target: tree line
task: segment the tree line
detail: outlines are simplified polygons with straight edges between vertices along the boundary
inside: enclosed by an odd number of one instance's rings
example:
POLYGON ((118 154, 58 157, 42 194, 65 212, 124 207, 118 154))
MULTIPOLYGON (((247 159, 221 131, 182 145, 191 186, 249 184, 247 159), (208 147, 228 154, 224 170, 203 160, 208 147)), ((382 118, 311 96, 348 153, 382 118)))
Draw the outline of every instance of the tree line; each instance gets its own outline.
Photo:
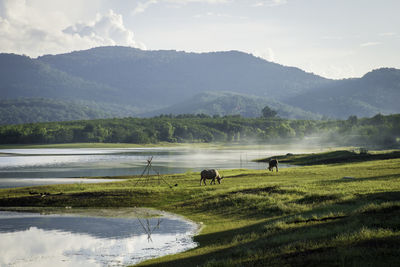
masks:
POLYGON ((203 142, 207 143, 214 142, 241 142, 246 143, 253 142, 274 143, 291 141, 295 142, 315 138, 322 142, 344 145, 386 147, 400 147, 400 114, 386 116, 379 114, 370 118, 358 118, 352 115, 346 120, 292 120, 273 117, 245 118, 237 115, 231 116, 211 116, 203 114, 186 114, 182 115, 162 115, 151 118, 135 118, 103 119, 80 121, 39 123, 0 126, 0 144, 42 144, 88 142, 121 143, 133 143, 140 144, 164 142, 203 142))

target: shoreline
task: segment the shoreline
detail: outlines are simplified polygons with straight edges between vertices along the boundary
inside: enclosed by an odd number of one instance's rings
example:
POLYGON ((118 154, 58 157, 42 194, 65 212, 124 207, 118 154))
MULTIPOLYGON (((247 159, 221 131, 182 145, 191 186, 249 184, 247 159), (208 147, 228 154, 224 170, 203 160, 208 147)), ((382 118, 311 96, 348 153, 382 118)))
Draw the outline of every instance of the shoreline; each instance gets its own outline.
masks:
POLYGON ((0 150, 5 149, 37 149, 44 148, 53 149, 61 148, 59 149, 97 148, 101 149, 102 148, 118 149, 127 148, 164 148, 162 147, 171 148, 175 147, 182 148, 205 148, 222 149, 226 148, 239 149, 250 149, 271 148, 276 149, 289 148, 313 151, 332 150, 343 148, 354 148, 352 147, 338 147, 330 145, 322 146, 319 144, 301 144, 299 145, 295 143, 264 143, 266 142, 259 143, 223 142, 201 143, 177 143, 161 142, 159 143, 144 144, 122 143, 74 143, 52 144, 0 144, 0 150))
POLYGON ((390 264, 396 261, 400 245, 400 232, 395 226, 400 224, 400 159, 381 160, 286 168, 275 172, 248 169, 224 170, 225 178, 220 185, 199 186, 199 173, 190 173, 165 175, 165 179, 179 185, 172 188, 163 185, 135 186, 135 176, 123 181, 105 184, 86 184, 79 187, 68 185, 46 186, 41 188, 54 195, 42 198, 29 195, 29 188, 0 190, 0 206, 32 206, 41 207, 52 206, 91 207, 98 208, 149 207, 178 214, 202 225, 194 240, 200 246, 184 252, 142 262, 137 266, 185 266, 191 265, 231 266, 266 265, 271 266, 315 264, 322 261, 329 266, 339 265, 345 254, 354 263, 361 265, 367 262, 371 263, 390 264), (363 257, 356 256, 360 247, 368 253, 363 257), (383 251, 371 245, 379 242, 379 247, 384 247, 383 251), (355 179, 342 179, 345 177, 352 177, 355 179))

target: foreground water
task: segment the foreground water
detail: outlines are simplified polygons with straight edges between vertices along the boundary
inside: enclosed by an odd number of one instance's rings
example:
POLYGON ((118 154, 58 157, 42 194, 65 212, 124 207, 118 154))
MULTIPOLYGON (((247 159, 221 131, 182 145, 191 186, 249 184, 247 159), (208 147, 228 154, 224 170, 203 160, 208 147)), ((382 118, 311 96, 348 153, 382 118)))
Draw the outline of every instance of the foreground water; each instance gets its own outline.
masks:
POLYGON ((182 219, 171 214, 162 213, 158 218, 120 218, 80 215, 41 215, 37 213, 28 213, 0 211, 0 266, 124 266, 137 263, 147 259, 181 252, 194 247, 198 245, 191 239, 199 227, 193 223, 182 219))
POLYGON ((242 168, 257 169, 266 169, 265 163, 256 163, 251 160, 280 154, 304 152, 304 149, 291 147, 281 148, 260 146, 253 148, 231 148, 215 149, 209 148, 205 149, 197 148, 137 148, 113 149, 0 149, 0 188, 15 187, 59 183, 100 182, 107 182, 107 180, 89 180, 78 179, 82 177, 102 177, 132 175, 141 175, 146 165, 148 159, 152 157, 152 171, 162 174, 173 173, 183 173, 189 171, 200 171, 207 168, 228 169, 242 168))

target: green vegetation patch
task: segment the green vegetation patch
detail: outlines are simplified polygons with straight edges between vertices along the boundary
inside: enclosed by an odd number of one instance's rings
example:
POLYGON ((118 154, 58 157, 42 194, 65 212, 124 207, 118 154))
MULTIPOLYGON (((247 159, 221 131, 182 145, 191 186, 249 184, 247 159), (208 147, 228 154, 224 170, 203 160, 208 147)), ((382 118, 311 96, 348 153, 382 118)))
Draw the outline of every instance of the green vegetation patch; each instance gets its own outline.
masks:
POLYGON ((344 163, 359 162, 366 161, 379 160, 400 158, 400 150, 382 151, 366 152, 358 152, 346 150, 341 150, 337 151, 333 151, 320 153, 302 154, 290 154, 285 155, 277 156, 256 160, 258 162, 268 162, 272 159, 278 159, 278 161, 282 163, 286 163, 296 165, 314 165, 323 164, 344 163))
POLYGON ((0 206, 12 208, 16 206, 57 207, 72 209, 79 209, 83 207, 98 208, 149 207, 180 214, 198 223, 203 226, 201 231, 194 239, 200 246, 185 252, 143 262, 138 266, 321 266, 397 266, 400 249, 400 159, 390 159, 340 164, 297 167, 282 169, 277 173, 264 170, 220 170, 221 174, 225 177, 220 185, 199 185, 200 175, 196 172, 162 176, 171 186, 158 182, 157 177, 149 177, 151 182, 140 182, 137 177, 130 177, 124 181, 102 184, 83 184, 57 185, 0 190, 0 206), (48 193, 44 195, 31 195, 32 191, 48 193), (341 178, 346 176, 355 178, 349 180, 341 178))
POLYGON ((371 118, 323 121, 313 120, 291 120, 279 118, 246 118, 239 116, 218 116, 182 114, 183 115, 160 115, 159 117, 145 118, 98 119, 96 120, 38 123, 0 126, 0 144, 6 145, 15 144, 59 144, 82 143, 120 143, 139 144, 172 143, 212 143, 216 142, 227 143, 254 144, 302 144, 306 147, 315 146, 331 147, 344 146, 355 146, 384 149, 395 149, 400 147, 400 114, 384 116, 379 114, 371 118))

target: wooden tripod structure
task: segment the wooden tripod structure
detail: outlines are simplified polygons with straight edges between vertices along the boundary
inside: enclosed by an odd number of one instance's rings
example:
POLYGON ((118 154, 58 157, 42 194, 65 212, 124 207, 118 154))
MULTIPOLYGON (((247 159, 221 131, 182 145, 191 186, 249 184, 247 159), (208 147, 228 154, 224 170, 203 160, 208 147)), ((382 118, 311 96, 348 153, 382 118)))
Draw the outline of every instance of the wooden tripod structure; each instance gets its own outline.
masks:
POLYGON ((136 186, 143 178, 143 182, 147 184, 146 185, 150 183, 151 178, 150 173, 151 169, 157 175, 158 185, 162 181, 172 189, 172 186, 166 182, 164 178, 160 175, 158 171, 154 170, 154 169, 152 166, 153 155, 151 157, 147 159, 147 164, 142 173, 136 182, 134 186, 136 186))

